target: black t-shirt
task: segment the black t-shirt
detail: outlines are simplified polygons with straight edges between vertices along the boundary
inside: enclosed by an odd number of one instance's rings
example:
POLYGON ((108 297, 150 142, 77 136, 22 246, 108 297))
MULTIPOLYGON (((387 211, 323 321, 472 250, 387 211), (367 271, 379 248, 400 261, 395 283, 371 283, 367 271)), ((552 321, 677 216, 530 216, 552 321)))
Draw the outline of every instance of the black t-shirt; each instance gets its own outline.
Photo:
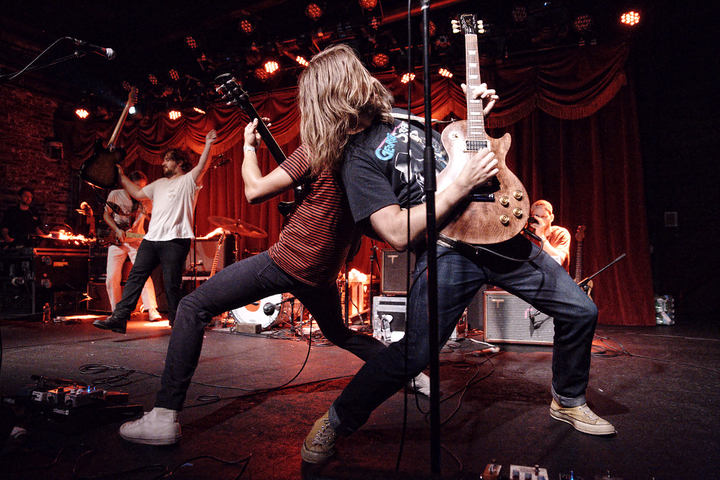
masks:
MULTIPOLYGON (((392 124, 376 123, 350 138, 345 152, 342 170, 342 177, 354 219, 357 223, 366 220, 375 212, 387 206, 395 204, 411 207, 424 202, 424 158, 425 136, 424 130, 413 123, 408 127, 407 120, 395 120, 392 124), (407 150, 408 138, 413 139, 410 143, 410 157, 407 150)), ((436 165, 436 174, 447 166, 448 158, 440 140, 440 135, 433 130, 433 143, 436 165)))
POLYGON ((28 236, 36 234, 36 229, 42 225, 39 214, 35 209, 31 207, 27 210, 22 210, 16 205, 6 211, 0 224, 0 228, 7 228, 9 236, 14 239, 15 244, 27 245, 30 242, 28 236))

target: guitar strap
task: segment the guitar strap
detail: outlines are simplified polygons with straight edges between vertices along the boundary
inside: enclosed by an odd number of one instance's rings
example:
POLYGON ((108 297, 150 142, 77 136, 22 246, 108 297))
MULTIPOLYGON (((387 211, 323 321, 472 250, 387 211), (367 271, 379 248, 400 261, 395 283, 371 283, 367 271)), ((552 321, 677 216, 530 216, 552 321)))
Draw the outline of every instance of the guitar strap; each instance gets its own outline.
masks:
POLYGON ((471 260, 476 261, 480 261, 483 254, 491 254, 506 260, 516 262, 527 262, 535 260, 542 252, 542 247, 532 258, 515 258, 507 256, 488 248, 478 245, 471 244, 460 240, 454 239, 438 231, 436 244, 451 249, 471 260))

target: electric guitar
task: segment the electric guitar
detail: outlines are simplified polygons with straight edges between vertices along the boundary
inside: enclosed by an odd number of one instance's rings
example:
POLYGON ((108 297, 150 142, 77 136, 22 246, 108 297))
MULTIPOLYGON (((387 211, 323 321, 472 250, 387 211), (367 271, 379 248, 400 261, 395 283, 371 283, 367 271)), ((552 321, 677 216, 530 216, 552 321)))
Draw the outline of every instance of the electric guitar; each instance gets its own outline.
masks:
MULTIPOLYGON (((122 241, 118 237, 114 230, 105 231, 101 230, 98 239, 98 243, 102 246, 113 244, 118 246, 122 244, 122 241)), ((140 239, 144 238, 144 234, 138 233, 129 232, 125 231, 124 234, 125 238, 140 239)))
MULTIPOLYGON (((252 120, 257 119, 258 123, 257 130, 278 165, 286 160, 286 156, 279 146, 267 127, 260 115, 249 100, 249 95, 242 87, 240 83, 230 74, 226 73, 216 77, 215 81, 218 85, 215 90, 221 95, 223 99, 228 101, 228 105, 236 105, 243 109, 252 120)), ((296 206, 303 198, 303 185, 298 185, 294 189, 295 202, 280 202, 278 208, 282 215, 286 216, 291 213, 296 206)))
POLYGON ((583 225, 579 225, 575 237, 577 245, 576 250, 576 260, 574 281, 580 285, 590 298, 592 298, 591 294, 593 286, 593 281, 591 280, 583 283, 582 270, 582 255, 583 257, 582 248, 583 242, 585 235, 585 231, 586 227, 583 225))
POLYGON ((225 231, 224 228, 218 240, 218 243, 216 247, 216 251, 211 268, 210 272, 209 277, 211 277, 217 272, 217 268, 219 259, 220 249, 224 241, 225 237, 225 231))
POLYGON ((449 155, 449 165, 437 176, 437 189, 439 193, 458 177, 463 167, 479 150, 490 147, 498 162, 498 174, 491 180, 477 188, 464 202, 465 207, 442 228, 441 233, 455 239, 474 244, 491 244, 505 241, 517 235, 525 226, 529 213, 529 198, 523 185, 505 164, 505 158, 511 143, 511 137, 508 133, 498 139, 488 137, 485 130, 482 99, 473 99, 473 90, 481 85, 475 15, 461 15, 459 22, 453 20, 454 32, 459 33, 458 22, 465 35, 467 77, 466 82, 467 120, 455 122, 447 127, 442 134, 442 142, 449 155))
POLYGON ((137 95, 137 89, 133 86, 129 93, 127 102, 116 126, 108 142, 107 148, 103 147, 102 140, 98 139, 95 144, 93 155, 81 165, 79 174, 81 179, 96 187, 107 189, 113 188, 117 185, 119 178, 118 172, 116 166, 124 160, 126 154, 123 149, 115 145, 118 136, 127 117, 130 108, 135 104, 137 95))

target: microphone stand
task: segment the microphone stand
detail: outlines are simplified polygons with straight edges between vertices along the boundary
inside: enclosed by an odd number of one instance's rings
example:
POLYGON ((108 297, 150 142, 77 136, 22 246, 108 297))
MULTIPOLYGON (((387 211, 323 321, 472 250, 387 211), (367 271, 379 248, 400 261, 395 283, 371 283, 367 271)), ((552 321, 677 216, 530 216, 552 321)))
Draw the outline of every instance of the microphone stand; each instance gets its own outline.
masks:
POLYGON ((424 170, 425 181, 424 190, 426 197, 426 215, 427 221, 426 240, 427 244, 428 310, 429 332, 428 344, 430 357, 429 369, 430 373, 430 419, 431 433, 430 437, 431 449, 431 474, 438 477, 442 471, 440 462, 441 454, 439 391, 438 292, 437 269, 437 237, 435 211, 435 197, 436 185, 435 158, 432 142, 431 84, 430 79, 429 15, 430 5, 430 0, 422 0, 423 54, 425 133, 424 170))

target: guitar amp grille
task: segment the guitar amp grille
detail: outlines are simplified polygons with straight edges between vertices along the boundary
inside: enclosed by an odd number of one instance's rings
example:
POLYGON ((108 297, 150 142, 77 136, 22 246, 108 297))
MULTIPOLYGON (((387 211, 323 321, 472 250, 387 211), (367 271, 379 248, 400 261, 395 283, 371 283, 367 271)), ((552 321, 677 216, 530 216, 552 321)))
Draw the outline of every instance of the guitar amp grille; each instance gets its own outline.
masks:
POLYGON ((553 344, 554 330, 553 318, 542 313, 529 304, 505 291, 486 291, 484 300, 485 314, 484 332, 485 336, 485 341, 493 343, 511 343, 549 345, 553 344))

